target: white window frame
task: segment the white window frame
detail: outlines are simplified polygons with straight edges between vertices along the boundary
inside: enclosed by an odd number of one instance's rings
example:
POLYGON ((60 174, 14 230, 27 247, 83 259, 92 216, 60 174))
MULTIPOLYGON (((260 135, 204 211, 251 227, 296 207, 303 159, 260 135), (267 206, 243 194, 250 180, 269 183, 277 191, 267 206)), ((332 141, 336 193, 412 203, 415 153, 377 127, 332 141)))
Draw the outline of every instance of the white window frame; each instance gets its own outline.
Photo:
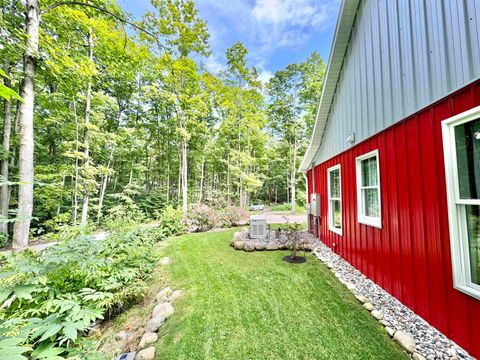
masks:
POLYGON ((343 215, 342 192, 342 185, 341 168, 341 164, 336 165, 331 167, 327 169, 328 194, 328 226, 329 230, 339 235, 343 235, 343 215), (336 171, 334 170, 339 170, 339 174, 340 198, 331 198, 331 185, 330 176, 331 172, 336 171), (334 226, 334 217, 333 210, 332 201, 340 201, 340 210, 341 214, 340 225, 340 230, 334 226))
POLYGON ((446 180, 447 194, 447 200, 450 235, 450 243, 452 258, 452 264, 454 288, 475 298, 480 299, 480 286, 472 282, 470 268, 470 256, 468 246, 468 236, 465 209, 465 205, 480 205, 480 199, 461 199, 459 192, 455 135, 454 129, 457 126, 480 118, 480 106, 472 109, 442 121, 442 129, 446 180))
POLYGON ((367 225, 378 228, 382 229, 382 206, 381 197, 380 174, 380 168, 379 153, 378 149, 362 155, 356 158, 356 166, 357 188, 357 214, 358 222, 362 224, 367 225), (365 207, 363 205, 362 189, 366 189, 367 187, 362 187, 362 171, 361 162, 368 159, 376 156, 377 162, 377 186, 372 186, 368 188, 378 188, 378 205, 379 217, 373 217, 365 215, 364 211, 365 207))

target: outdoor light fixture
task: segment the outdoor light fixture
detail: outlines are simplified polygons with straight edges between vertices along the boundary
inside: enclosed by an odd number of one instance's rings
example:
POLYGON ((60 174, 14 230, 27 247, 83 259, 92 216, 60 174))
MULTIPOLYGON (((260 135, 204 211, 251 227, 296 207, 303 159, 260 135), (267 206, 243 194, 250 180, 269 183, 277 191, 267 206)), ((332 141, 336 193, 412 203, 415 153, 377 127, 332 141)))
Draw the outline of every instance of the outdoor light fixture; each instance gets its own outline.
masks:
POLYGON ((475 139, 480 140, 480 131, 478 131, 474 133, 474 135, 475 139))
POLYGON ((119 355, 117 359, 115 360, 134 360, 136 353, 137 352, 129 352, 131 353, 126 353, 119 355))
POLYGON ((355 143, 355 133, 350 133, 352 134, 349 134, 347 138, 347 142, 351 145, 351 144, 355 143))

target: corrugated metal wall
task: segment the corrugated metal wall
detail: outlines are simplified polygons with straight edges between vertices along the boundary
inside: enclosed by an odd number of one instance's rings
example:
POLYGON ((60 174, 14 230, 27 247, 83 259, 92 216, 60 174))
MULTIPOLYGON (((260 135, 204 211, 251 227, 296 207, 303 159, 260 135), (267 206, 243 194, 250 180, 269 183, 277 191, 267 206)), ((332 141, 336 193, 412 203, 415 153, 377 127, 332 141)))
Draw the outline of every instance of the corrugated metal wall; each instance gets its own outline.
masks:
POLYGON ((398 121, 480 77, 480 0, 365 0, 360 3, 354 27, 339 80, 334 101, 320 147, 314 159, 315 163, 320 163, 348 148, 346 140, 350 133, 355 133, 357 143, 388 127, 398 121))
POLYGON ((480 301, 453 288, 442 137, 441 130, 441 121, 476 106, 480 105, 480 80, 432 105, 331 159, 315 167, 316 190, 321 199, 321 214, 327 215, 327 168, 341 163, 342 179, 343 237, 328 230, 328 219, 324 216, 320 226, 321 240, 331 247, 336 244, 335 251, 375 282, 441 331, 465 348, 473 355, 480 359, 480 301), (356 172, 355 167, 356 157, 376 149, 379 151, 382 212, 382 229, 359 224, 357 218, 356 172))

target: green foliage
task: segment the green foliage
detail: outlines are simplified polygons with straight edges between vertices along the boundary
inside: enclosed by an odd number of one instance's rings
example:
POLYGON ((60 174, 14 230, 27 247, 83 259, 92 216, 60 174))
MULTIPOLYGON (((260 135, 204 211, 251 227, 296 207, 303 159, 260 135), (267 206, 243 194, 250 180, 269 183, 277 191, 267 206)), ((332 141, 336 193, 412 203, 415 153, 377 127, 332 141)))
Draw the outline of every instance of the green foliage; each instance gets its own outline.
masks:
POLYGON ((272 211, 291 211, 292 209, 291 204, 289 203, 285 203, 281 204, 273 205, 271 208, 272 211))
POLYGON ((106 216, 105 225, 110 230, 134 226, 140 223, 146 219, 146 215, 136 203, 135 198, 141 193, 138 185, 132 183, 127 185, 121 193, 111 194, 110 198, 114 200, 116 204, 107 210, 108 215, 106 216))
POLYGON ((179 234, 185 231, 184 230, 183 215, 181 209, 176 209, 169 205, 162 211, 159 217, 160 227, 163 231, 166 237, 179 234))
POLYGON ((142 229, 114 235, 101 242, 85 236, 73 237, 56 246, 46 249, 43 254, 36 254, 26 251, 17 254, 5 260, 0 273, 0 320, 0 336, 8 340, 4 346, 20 345, 24 347, 22 354, 33 348, 30 357, 34 359, 61 359, 60 354, 68 353, 77 341, 81 334, 85 333, 94 322, 119 311, 133 301, 140 298, 147 288, 147 282, 158 259, 152 250, 153 242, 150 238, 142 235, 142 229))
MULTIPOLYGON (((11 97, 19 101, 20 101, 24 102, 20 95, 10 88, 1 83, 0 84, 0 97, 8 101, 11 101, 11 97)), ((6 79, 11 80, 10 79, 5 72, 1 69, 0 70, 0 78, 2 77, 6 79)))

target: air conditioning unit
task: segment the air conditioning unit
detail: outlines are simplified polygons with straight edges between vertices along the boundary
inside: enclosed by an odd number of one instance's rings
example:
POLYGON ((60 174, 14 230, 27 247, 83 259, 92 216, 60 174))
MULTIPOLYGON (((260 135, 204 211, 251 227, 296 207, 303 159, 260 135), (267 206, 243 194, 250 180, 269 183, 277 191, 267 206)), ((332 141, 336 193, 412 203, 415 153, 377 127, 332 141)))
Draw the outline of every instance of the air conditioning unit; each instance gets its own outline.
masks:
POLYGON ((250 218, 250 238, 255 239, 263 239, 267 237, 267 224, 266 217, 263 215, 251 215, 250 218))

